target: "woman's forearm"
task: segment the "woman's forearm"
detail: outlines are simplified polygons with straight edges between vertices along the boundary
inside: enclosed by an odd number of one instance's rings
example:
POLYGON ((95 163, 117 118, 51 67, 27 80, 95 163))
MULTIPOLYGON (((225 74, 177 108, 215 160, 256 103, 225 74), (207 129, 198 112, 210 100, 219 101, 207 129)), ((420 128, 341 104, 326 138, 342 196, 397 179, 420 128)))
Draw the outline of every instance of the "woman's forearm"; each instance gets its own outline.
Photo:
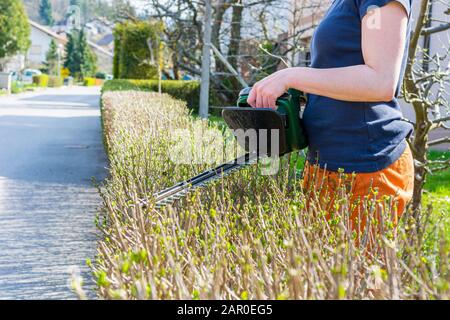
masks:
POLYGON ((348 67, 328 69, 318 69, 302 67, 292 68, 288 71, 288 80, 289 87, 313 94, 325 96, 339 100, 360 102, 359 101, 371 102, 386 101, 391 101, 395 95, 396 85, 396 74, 384 75, 366 65, 358 65, 348 67))

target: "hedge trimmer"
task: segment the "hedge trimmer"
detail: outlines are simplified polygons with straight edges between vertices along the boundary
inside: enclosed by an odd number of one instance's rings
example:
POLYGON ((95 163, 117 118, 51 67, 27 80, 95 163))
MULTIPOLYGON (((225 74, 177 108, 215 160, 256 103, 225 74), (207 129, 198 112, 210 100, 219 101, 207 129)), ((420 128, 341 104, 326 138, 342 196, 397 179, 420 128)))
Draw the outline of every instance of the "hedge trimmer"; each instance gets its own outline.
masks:
POLYGON ((185 195, 189 191, 201 187, 210 182, 228 175, 246 166, 257 162, 260 158, 268 156, 281 156, 294 151, 303 149, 307 147, 307 139, 301 122, 300 109, 300 101, 304 98, 300 92, 292 89, 277 99, 277 109, 261 108, 252 108, 247 103, 247 98, 252 88, 245 88, 240 92, 237 106, 224 108, 222 112, 223 118, 228 126, 235 132, 247 132, 252 129, 256 130, 257 143, 251 143, 247 140, 238 138, 238 142, 247 152, 242 156, 181 182, 154 195, 157 208, 169 204, 185 195))

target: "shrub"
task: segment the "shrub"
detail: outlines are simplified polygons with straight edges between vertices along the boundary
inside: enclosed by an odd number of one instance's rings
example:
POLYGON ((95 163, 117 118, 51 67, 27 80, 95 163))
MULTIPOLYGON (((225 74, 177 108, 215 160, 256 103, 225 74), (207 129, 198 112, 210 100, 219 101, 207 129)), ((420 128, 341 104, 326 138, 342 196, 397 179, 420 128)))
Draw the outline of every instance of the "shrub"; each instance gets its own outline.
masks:
POLYGON ((48 87, 61 87, 63 84, 63 79, 61 77, 57 76, 49 76, 48 81, 48 87))
POLYGON ((20 82, 14 81, 13 80, 11 87, 11 93, 16 94, 20 93, 24 91, 24 86, 20 82))
POLYGON ((156 79, 158 75, 157 65, 159 52, 160 34, 163 26, 159 23, 139 22, 128 22, 117 24, 114 30, 115 44, 113 66, 114 78, 133 79, 156 79), (151 56, 147 41, 151 37, 154 54, 154 65, 151 64, 151 56))
POLYGON ((42 75, 34 75, 33 78, 33 84, 34 84, 38 87, 48 87, 49 80, 49 76, 45 74, 40 74, 42 75))
MULTIPOLYGON (((166 80, 161 80, 161 91, 168 94, 174 98, 186 101, 188 107, 196 112, 198 112, 200 92, 200 84, 198 81, 166 80)), ((133 90, 140 91, 147 91, 158 92, 158 80, 126 80, 116 79, 105 82, 102 92, 115 91, 133 90)), ((212 92, 210 96, 211 105, 218 104, 218 97, 212 92)))
MULTIPOLYGON (((449 297, 448 287, 449 245, 440 224, 427 227, 431 211, 424 212, 420 221, 415 221, 407 214, 396 231, 387 220, 382 220, 380 227, 385 228, 384 239, 368 232, 368 237, 374 237, 374 248, 370 253, 361 241, 358 245, 347 224, 349 204, 343 191, 330 213, 332 220, 325 219, 325 212, 314 202, 307 204, 318 193, 302 189, 302 182, 295 171, 299 158, 293 155, 282 158, 277 175, 267 176, 261 174, 262 164, 249 166, 200 190, 191 192, 170 206, 156 209, 153 195, 158 191, 213 165, 218 159, 209 164, 175 164, 173 158, 178 141, 170 134, 182 128, 187 141, 182 149, 198 151, 212 143, 206 139, 199 140, 189 133, 210 131, 220 133, 219 128, 190 116, 184 103, 168 96, 142 92, 105 92, 102 99, 104 131, 109 151, 110 176, 100 190, 104 205, 96 223, 104 236, 98 247, 97 259, 92 266, 101 297, 127 299, 365 299, 369 298, 396 299, 444 299, 449 297), (140 199, 147 199, 147 206, 142 206, 140 199)), ((366 201, 368 213, 382 204, 390 206, 387 200, 366 201)))
POLYGON ((97 85, 97 81, 96 81, 97 79, 89 77, 85 77, 83 81, 83 85, 86 86, 95 86, 97 85))

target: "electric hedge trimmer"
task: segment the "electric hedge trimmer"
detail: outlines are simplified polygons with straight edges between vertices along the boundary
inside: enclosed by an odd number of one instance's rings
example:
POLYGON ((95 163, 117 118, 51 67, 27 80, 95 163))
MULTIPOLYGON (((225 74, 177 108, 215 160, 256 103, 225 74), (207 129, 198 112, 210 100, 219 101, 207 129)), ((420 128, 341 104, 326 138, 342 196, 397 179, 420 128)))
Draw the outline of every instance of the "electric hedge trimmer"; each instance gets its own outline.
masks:
POLYGON ((245 132, 251 129, 255 129, 258 142, 252 144, 247 141, 238 139, 238 143, 244 148, 246 153, 242 156, 193 177, 155 194, 156 208, 169 204, 185 195, 189 191, 201 187, 214 180, 221 178, 246 166, 254 163, 263 156, 281 156, 294 151, 303 149, 307 147, 307 139, 301 122, 300 109, 300 102, 305 98, 299 91, 290 89, 287 93, 278 98, 276 103, 277 109, 275 110, 267 108, 253 108, 248 105, 247 98, 252 88, 245 88, 240 92, 238 101, 236 107, 228 107, 223 109, 222 114, 223 118, 228 126, 235 131, 242 130, 241 132, 245 132), (266 137, 265 141, 261 143, 259 134, 262 129, 266 137), (278 133, 274 136, 278 140, 274 142, 271 136, 273 132, 278 133), (274 144, 278 147, 273 148, 274 144))

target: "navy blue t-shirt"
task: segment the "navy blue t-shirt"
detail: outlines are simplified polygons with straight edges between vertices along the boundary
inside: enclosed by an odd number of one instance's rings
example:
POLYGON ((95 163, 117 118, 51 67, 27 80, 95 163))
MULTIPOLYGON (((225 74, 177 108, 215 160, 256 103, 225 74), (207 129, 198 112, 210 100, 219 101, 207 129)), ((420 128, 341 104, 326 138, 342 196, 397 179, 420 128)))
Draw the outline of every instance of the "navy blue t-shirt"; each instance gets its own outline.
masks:
MULTIPOLYGON (((308 102, 303 115, 303 120, 310 143, 308 157, 309 163, 316 163, 332 171, 336 171, 341 168, 348 172, 374 172, 384 169, 397 160, 406 148, 406 137, 412 132, 413 128, 411 124, 403 120, 401 110, 397 98, 389 102, 352 102, 333 99, 323 96, 308 94, 308 102)), ((381 7, 392 1, 397 1, 403 5, 410 16, 411 0, 335 0, 314 33, 311 45, 312 68, 334 68, 365 64, 362 51, 361 33, 361 21, 371 6, 381 7)), ((409 36, 408 30, 408 39, 405 49, 403 64, 396 96, 398 96, 405 69, 409 36)))

